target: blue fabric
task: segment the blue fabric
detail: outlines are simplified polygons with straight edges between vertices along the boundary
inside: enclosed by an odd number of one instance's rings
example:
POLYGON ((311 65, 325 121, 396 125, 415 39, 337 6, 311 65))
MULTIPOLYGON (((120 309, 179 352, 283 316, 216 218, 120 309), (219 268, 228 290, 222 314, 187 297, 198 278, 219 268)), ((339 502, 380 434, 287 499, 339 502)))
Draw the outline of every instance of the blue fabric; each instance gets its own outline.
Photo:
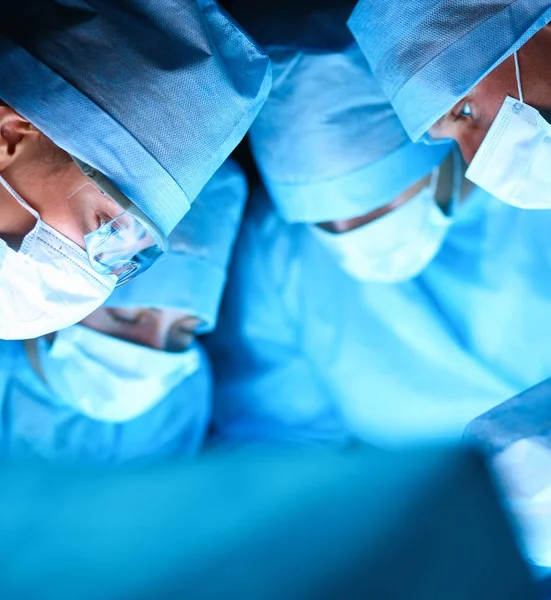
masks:
POLYGON ((143 275, 126 285, 116 288, 103 306, 123 308, 140 307, 168 308, 180 310, 203 320, 198 332, 210 331, 215 327, 221 298, 226 280, 227 269, 241 220, 248 190, 245 175, 235 162, 227 160, 203 189, 189 212, 176 227, 169 237, 171 249, 168 257, 143 275))
POLYGON ((252 213, 246 216, 232 263, 217 329, 206 340, 215 375, 215 412, 216 438, 224 443, 245 440, 316 444, 348 441, 348 432, 341 420, 338 409, 332 405, 332 395, 321 374, 314 368, 302 346, 303 327, 288 310, 299 302, 301 281, 300 256, 296 249, 301 232, 296 225, 287 226, 273 213, 266 219, 261 218, 266 206, 257 214, 258 194, 253 199, 252 213))
POLYGON ((501 379, 509 381, 517 393, 551 376, 551 358, 549 354, 550 326, 549 313, 551 294, 551 250, 548 242, 551 225, 551 217, 546 210, 524 210, 506 205, 478 189, 463 207, 462 222, 452 229, 441 254, 423 276, 424 282, 441 311, 453 322, 463 345, 486 362, 501 379))
POLYGON ((256 429, 279 439, 285 428, 308 440, 322 433, 339 440, 346 429, 372 443, 390 444, 433 439, 459 439, 466 424, 478 415, 551 374, 549 299, 551 295, 551 258, 547 247, 551 215, 511 208, 477 191, 456 210, 456 220, 440 253, 419 278, 400 284, 361 283, 346 276, 304 225, 287 225, 270 210, 268 199, 257 197, 239 240, 217 331, 210 342, 217 384, 215 396, 215 422, 221 437, 248 437, 256 429), (330 416, 333 428, 326 427, 330 416))
POLYGON ((273 86, 269 97, 250 131, 252 150, 270 195, 282 217, 288 222, 318 222, 358 217, 386 204, 424 177, 440 164, 449 151, 449 146, 431 147, 413 145, 373 76, 363 55, 346 28, 346 16, 341 14, 340 21, 331 11, 304 20, 299 31, 293 30, 295 37, 290 39, 284 30, 277 36, 267 34, 264 21, 250 23, 249 29, 254 35, 258 26, 260 40, 268 39, 263 46, 273 63, 273 86), (315 46, 311 38, 316 33, 315 46))
POLYGON ((31 367, 21 342, 0 341, 0 398, 1 408, 0 447, 2 455, 19 458, 40 457, 50 461, 67 463, 114 464, 145 462, 173 455, 183 456, 195 454, 201 447, 210 421, 212 384, 208 359, 201 349, 201 355, 206 367, 192 384, 184 382, 147 413, 128 422, 117 424, 92 420, 59 404, 56 398, 31 367))
POLYGON ((0 97, 34 124, 59 146, 105 174, 167 234, 180 221, 201 189, 244 136, 269 91, 271 72, 268 60, 223 10, 213 0, 124 0, 115 3, 104 0, 23 0, 5 7, 0 28, 0 97))
POLYGON ((360 0, 349 21, 349 27, 368 60, 373 71, 411 138, 416 141, 440 118, 470 91, 475 85, 551 20, 551 8, 548 0, 410 0, 406 2, 394 2, 386 0, 360 0))
POLYGON ((526 566, 522 562, 494 486, 480 458, 472 453, 436 449, 389 453, 363 449, 348 452, 320 451, 285 451, 252 447, 238 452, 221 452, 198 461, 174 461, 159 468, 122 469, 111 471, 1 463, 0 550, 3 560, 0 597, 10 599, 68 600, 190 598, 194 600, 258 600, 348 598, 430 600, 537 600, 526 566))
MULTIPOLYGON (((542 600, 551 600, 551 574, 546 578, 541 580, 538 584, 538 589, 540 596, 542 600)), ((549 572, 551 569, 546 570, 549 572)))

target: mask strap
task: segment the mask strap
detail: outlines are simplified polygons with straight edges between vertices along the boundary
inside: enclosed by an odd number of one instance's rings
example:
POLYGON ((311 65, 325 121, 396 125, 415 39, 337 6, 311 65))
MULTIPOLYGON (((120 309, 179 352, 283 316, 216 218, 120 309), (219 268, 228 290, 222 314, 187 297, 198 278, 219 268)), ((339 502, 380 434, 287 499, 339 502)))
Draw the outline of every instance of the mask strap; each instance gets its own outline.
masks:
POLYGON ((16 199, 18 203, 35 217, 37 221, 41 221, 39 213, 28 204, 11 186, 1 175, 0 178, 0 184, 16 199))
POLYGON ((519 96, 519 99, 522 104, 524 104, 524 100, 523 95, 521 83, 520 69, 519 65, 518 54, 516 51, 514 54, 515 67, 517 83, 519 96))

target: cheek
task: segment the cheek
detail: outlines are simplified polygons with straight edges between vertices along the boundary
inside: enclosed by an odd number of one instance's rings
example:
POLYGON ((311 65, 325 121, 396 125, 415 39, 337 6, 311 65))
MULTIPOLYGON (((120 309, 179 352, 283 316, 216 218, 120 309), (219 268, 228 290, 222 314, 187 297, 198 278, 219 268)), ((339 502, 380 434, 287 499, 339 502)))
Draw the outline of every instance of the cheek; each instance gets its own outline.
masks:
POLYGON ((56 198, 52 195, 49 197, 53 200, 38 209, 41 219, 51 227, 69 239, 83 249, 85 248, 84 237, 82 230, 67 202, 61 199, 60 197, 56 198))
POLYGON ((143 322, 132 324, 118 324, 117 327, 112 329, 111 335, 132 343, 156 349, 162 349, 164 345, 164 337, 160 327, 156 319, 145 318, 143 322))
POLYGON ((475 105, 479 121, 492 122, 499 111, 507 95, 515 98, 519 97, 513 57, 510 57, 488 75, 472 90, 471 94, 473 105, 475 105))
MULTIPOLYGON (((71 194, 62 208, 72 216, 72 235, 82 240, 82 246, 84 243, 84 236, 96 230, 102 222, 107 222, 117 217, 124 211, 118 204, 95 189, 92 185, 87 183, 79 188, 71 194)), ((78 241, 72 237, 70 238, 74 241, 78 241)))
POLYGON ((482 141, 489 130, 501 108, 507 96, 519 99, 518 87, 516 79, 514 61, 513 57, 509 57, 505 62, 500 65, 488 75, 472 90, 471 94, 472 104, 476 118, 473 127, 474 131, 470 136, 476 138, 479 146, 482 141))
POLYGON ((59 218, 50 220, 44 219, 49 225, 79 246, 81 248, 86 249, 83 232, 72 217, 72 215, 67 215, 65 219, 61 219, 59 218))
POLYGON ((154 330, 140 326, 135 326, 126 328, 120 330, 115 336, 126 341, 136 344, 156 349, 159 349, 158 336, 154 330))
POLYGON ((467 164, 470 163, 478 150, 487 132, 486 128, 480 126, 472 121, 462 120, 454 124, 453 138, 458 144, 464 159, 467 164))
POLYGON ((125 210, 114 201, 108 197, 104 195, 99 195, 98 200, 95 207, 96 213, 102 214, 108 218, 113 219, 121 215, 125 210))
POLYGON ((72 205, 73 210, 79 214, 75 216, 75 224, 78 226, 80 234, 83 236, 96 230, 103 221, 107 222, 119 216, 124 211, 121 207, 113 201, 103 195, 97 194, 86 202, 78 203, 74 202, 72 205))

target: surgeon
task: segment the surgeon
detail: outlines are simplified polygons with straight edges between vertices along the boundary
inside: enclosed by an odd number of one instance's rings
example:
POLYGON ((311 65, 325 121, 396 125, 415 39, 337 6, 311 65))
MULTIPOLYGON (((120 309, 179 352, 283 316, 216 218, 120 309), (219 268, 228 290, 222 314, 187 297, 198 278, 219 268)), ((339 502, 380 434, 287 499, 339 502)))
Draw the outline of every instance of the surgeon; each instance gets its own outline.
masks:
POLYGON ((115 287, 136 278, 168 253, 167 236, 189 209, 192 201, 244 135, 263 102, 270 86, 270 62, 214 0, 183 0, 179 3, 132 0, 110 3, 93 0, 25 0, 2 7, 0 27, 0 290, 0 339, 27 339, 62 329, 83 319, 107 299, 115 287))
MULTIPOLYGON (((248 25, 273 60, 274 82, 272 92, 250 132, 252 149, 267 191, 256 191, 241 233, 218 329, 209 343, 216 373, 215 420, 218 435, 222 440, 266 438, 307 443, 343 443, 350 435, 383 446, 415 441, 459 439, 468 421, 519 390, 522 386, 492 354, 498 344, 497 333, 490 348, 475 345, 479 335, 468 330, 473 309, 469 295, 461 296, 461 286, 498 288, 479 260, 486 238, 486 222, 481 211, 489 203, 487 194, 476 195, 464 186, 462 165, 447 145, 429 146, 411 143, 358 48, 346 32, 344 10, 306 15, 291 31, 272 17, 270 29, 248 25), (449 274, 450 295, 440 290, 441 272, 449 274), (426 278, 439 262, 438 276, 426 278), (262 42, 265 30, 270 43, 262 42)), ((482 311, 490 321, 494 310, 499 331, 504 335, 504 314, 495 308, 493 295, 481 293, 482 311)), ((551 369, 549 358, 538 351, 537 370, 551 369)), ((497 228, 495 241, 501 241, 502 232, 497 228)))
POLYGON ((365 54, 374 72, 411 138, 416 141, 424 136, 435 141, 452 137, 458 142, 466 161, 471 163, 467 177, 503 202, 522 208, 551 208, 551 177, 548 166, 551 160, 551 76, 548 65, 551 48, 551 2, 547 0, 453 0, 446 2, 423 0, 405 3, 382 0, 361 0, 349 20, 349 26, 365 54))
POLYGON ((202 446, 210 421, 212 388, 210 362, 197 336, 214 329, 230 256, 248 191, 244 175, 234 163, 226 162, 204 188, 189 212, 170 235, 172 253, 160 265, 127 285, 116 289, 106 304, 78 324, 48 336, 23 342, 5 341, 0 344, 0 374, 2 405, 1 441, 4 454, 10 456, 40 456, 52 461, 118 464, 159 458, 163 456, 194 454, 202 446))

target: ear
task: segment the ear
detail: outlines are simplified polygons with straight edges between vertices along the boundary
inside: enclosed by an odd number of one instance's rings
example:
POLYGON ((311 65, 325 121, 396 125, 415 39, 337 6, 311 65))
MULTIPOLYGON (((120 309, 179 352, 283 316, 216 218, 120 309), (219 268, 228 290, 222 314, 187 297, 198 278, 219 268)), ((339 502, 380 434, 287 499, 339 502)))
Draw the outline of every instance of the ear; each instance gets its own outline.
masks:
POLYGON ((5 105, 0 105, 0 171, 4 170, 20 156, 29 143, 35 141, 39 135, 38 130, 26 119, 20 115, 10 107, 5 105))

